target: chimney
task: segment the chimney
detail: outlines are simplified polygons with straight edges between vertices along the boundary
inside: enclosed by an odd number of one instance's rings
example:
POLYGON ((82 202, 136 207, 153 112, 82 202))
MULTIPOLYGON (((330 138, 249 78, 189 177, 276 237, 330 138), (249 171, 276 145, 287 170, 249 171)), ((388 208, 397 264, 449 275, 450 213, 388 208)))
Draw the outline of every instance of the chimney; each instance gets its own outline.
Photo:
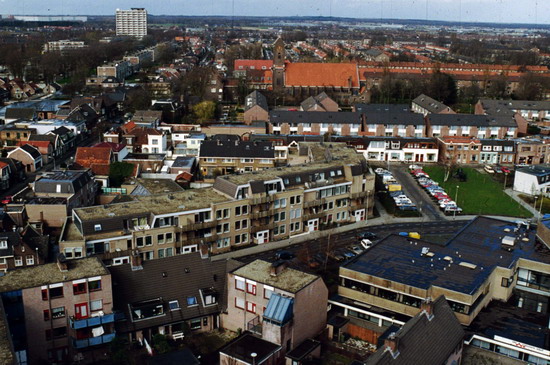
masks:
POLYGON ((270 268, 270 275, 274 277, 278 276, 281 272, 285 270, 287 266, 287 262, 285 261, 277 261, 273 263, 270 268))
POLYGON ((142 270, 143 269, 142 264, 142 259, 140 255, 139 256, 139 251, 136 250, 132 252, 131 261, 131 267, 132 271, 142 270))
POLYGON ((63 253, 59 253, 61 254, 58 254, 56 262, 58 267, 61 272, 67 272, 68 270, 68 263, 66 258, 64 254, 63 253))
POLYGON ((431 297, 429 297, 422 301, 421 306, 421 311, 425 312, 429 320, 431 320, 433 317, 433 302, 431 297))
POLYGON ((398 339, 395 332, 393 332, 384 340, 384 344, 385 348, 391 351, 392 355, 397 354, 398 352, 398 339))

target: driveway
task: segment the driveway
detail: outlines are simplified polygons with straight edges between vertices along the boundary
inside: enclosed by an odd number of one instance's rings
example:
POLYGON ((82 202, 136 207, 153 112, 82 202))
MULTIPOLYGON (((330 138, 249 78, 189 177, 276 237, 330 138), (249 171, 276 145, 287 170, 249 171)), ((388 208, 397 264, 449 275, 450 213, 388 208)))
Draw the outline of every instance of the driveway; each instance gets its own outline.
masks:
POLYGON ((394 176, 402 186, 404 192, 417 206, 417 207, 422 209, 422 214, 426 216, 428 220, 433 220, 437 221, 446 220, 446 216, 441 211, 437 205, 433 202, 429 196, 418 184, 408 171, 408 167, 405 165, 398 165, 394 166, 390 166, 390 170, 394 176))

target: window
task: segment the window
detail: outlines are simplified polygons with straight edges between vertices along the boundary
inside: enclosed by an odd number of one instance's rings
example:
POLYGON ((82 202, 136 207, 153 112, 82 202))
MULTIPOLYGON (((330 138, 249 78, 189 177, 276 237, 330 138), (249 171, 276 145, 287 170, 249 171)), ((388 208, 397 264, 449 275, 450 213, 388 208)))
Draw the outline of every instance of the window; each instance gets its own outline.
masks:
POLYGON ((94 300, 90 302, 90 311, 98 311, 103 309, 102 300, 94 300))
POLYGON ((187 299, 187 306, 189 306, 187 307, 194 306, 198 305, 197 300, 195 296, 188 296, 187 299))
POLYGON ((0 243, 0 249, 6 249, 7 247, 7 241, 5 240, 1 240, 0 243))
POLYGON ((42 289, 41 292, 42 300, 48 300, 48 294, 47 289, 42 289))
POLYGON ((245 306, 244 299, 240 298, 239 298, 235 298, 235 307, 237 308, 244 309, 244 304, 245 306))
POLYGON ((166 243, 172 243, 173 241, 173 233, 170 232, 165 234, 165 239, 166 243))
POLYGON ((216 298, 215 296, 211 294, 206 294, 204 298, 205 302, 205 305, 211 305, 216 303, 216 298))
POLYGON ((165 242, 165 238, 164 234, 158 234, 157 237, 157 242, 160 244, 164 244, 165 242))
POLYGON ((44 321, 49 321, 50 319, 50 314, 49 310, 44 310, 43 313, 44 321))
POLYGON ((272 294, 274 290, 272 287, 264 286, 264 298, 266 299, 270 299, 272 294))
POLYGON ((256 295, 256 284, 254 283, 247 282, 246 285, 246 292, 250 294, 256 295))
POLYGON ((89 281, 88 284, 89 290, 90 292, 97 291, 101 290, 101 280, 92 280, 94 281, 89 281))
POLYGON ((96 224, 94 225, 94 229, 97 233, 97 231, 101 231, 102 229, 102 228, 101 224, 96 224))
POLYGON ((63 288, 61 285, 60 287, 50 288, 49 290, 50 298, 55 299, 53 298, 58 298, 63 297, 63 288))
POLYGON ((61 306, 63 307, 60 307, 52 308, 52 319, 62 318, 65 317, 65 307, 61 306))
POLYGON ((179 310, 180 308, 178 300, 173 300, 169 302, 169 309, 173 311, 174 310, 179 310))
POLYGON ((48 341, 52 339, 66 337, 67 335, 67 327, 65 326, 62 327, 54 328, 52 332, 51 328, 45 331, 46 336, 46 340, 48 340, 48 341))
POLYGON ((194 319, 190 321, 190 326, 191 330, 196 330, 201 329, 201 320, 200 318, 198 319, 194 319))
POLYGON ((251 302, 246 301, 246 310, 251 313, 255 314, 256 312, 256 304, 251 302))
POLYGON ((86 284, 84 281, 83 283, 73 284, 73 294, 76 295, 82 294, 86 293, 86 284))
POLYGON ((244 280, 235 279, 235 286, 237 290, 244 291, 245 289, 245 284, 244 280))
POLYGON ((16 266, 22 266, 23 264, 23 260, 21 256, 16 256, 14 257, 15 265, 16 266))

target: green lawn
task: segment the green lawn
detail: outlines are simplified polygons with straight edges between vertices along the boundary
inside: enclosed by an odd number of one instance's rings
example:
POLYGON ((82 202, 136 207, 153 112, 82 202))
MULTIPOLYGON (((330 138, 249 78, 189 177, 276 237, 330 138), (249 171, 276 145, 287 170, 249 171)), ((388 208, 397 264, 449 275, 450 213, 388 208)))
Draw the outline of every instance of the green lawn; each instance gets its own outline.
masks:
POLYGON ((455 199, 458 185, 458 204, 463 210, 463 214, 484 215, 494 215, 518 217, 532 217, 532 214, 503 191, 503 184, 496 182, 489 174, 481 173, 474 169, 465 167, 462 169, 467 175, 467 182, 461 182, 451 177, 447 182, 443 182, 444 178, 444 168, 440 166, 425 166, 424 171, 429 174, 432 179, 438 182, 452 199, 455 199))

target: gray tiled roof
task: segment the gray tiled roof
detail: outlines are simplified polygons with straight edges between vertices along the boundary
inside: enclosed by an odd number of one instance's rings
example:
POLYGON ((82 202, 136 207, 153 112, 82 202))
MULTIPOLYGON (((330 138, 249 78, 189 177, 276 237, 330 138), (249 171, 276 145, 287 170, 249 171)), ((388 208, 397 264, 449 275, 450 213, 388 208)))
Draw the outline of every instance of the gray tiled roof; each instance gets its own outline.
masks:
POLYGON ((263 109, 267 111, 268 109, 268 105, 266 97, 262 94, 256 90, 246 96, 245 103, 246 104, 245 111, 257 105, 263 109))
POLYGON ((426 312, 422 311, 406 323, 395 335, 397 342, 397 350, 393 354, 384 346, 380 347, 377 352, 367 359, 366 365, 401 365, 424 364, 431 364, 435 365, 444 364, 446 361, 463 339, 464 335, 464 331, 453 312, 447 303, 444 296, 441 296, 433 302, 433 317, 430 319, 426 312))
POLYGON ((200 147, 200 157, 216 157, 221 158, 225 157, 236 158, 255 158, 274 159, 274 148, 272 143, 268 142, 253 142, 243 141, 239 142, 235 141, 214 141, 203 141, 200 147))
POLYGON ((209 259, 202 259, 199 253, 173 256, 168 258, 144 261, 142 265, 143 269, 133 271, 130 264, 109 267, 112 277, 114 301, 114 309, 123 311, 126 317, 126 321, 118 322, 116 326, 118 331, 124 332, 159 326, 164 324, 175 323, 222 312, 228 262, 223 260, 213 261, 209 259), (163 301, 165 315, 136 321, 132 321, 129 311, 129 304, 155 299, 160 297, 163 301), (217 299, 215 304, 206 306, 201 297, 201 289, 210 289, 214 291, 217 299), (168 307, 168 301, 178 300, 180 309, 171 311, 168 307), (197 305, 188 306, 187 297, 195 297, 197 305))
POLYGON ((448 106, 426 95, 422 94, 416 98, 411 103, 416 104, 432 113, 439 113, 449 108, 448 106))
POLYGON ((340 124, 361 124, 361 113, 353 112, 325 112, 321 113, 319 112, 295 111, 278 110, 274 111, 271 111, 269 117, 271 123, 317 123, 340 124))
POLYGON ((430 114, 428 117, 428 121, 430 125, 447 126, 472 126, 485 128, 490 127, 509 127, 513 128, 517 127, 517 124, 513 117, 509 116, 495 116, 485 115, 463 114, 430 114))

